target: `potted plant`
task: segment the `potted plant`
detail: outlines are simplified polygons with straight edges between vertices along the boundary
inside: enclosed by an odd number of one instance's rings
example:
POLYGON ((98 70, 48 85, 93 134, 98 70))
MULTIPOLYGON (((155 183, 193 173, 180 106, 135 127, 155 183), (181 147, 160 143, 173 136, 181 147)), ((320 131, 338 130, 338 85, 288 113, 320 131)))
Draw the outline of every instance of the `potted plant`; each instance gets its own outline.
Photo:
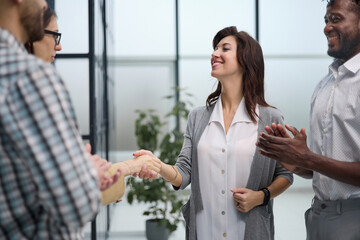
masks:
MULTIPOLYGON (((135 180, 135 178, 129 178, 127 181, 128 190, 127 199, 131 205, 135 199, 139 202, 150 203, 150 205, 143 213, 143 215, 153 217, 146 222, 146 235, 149 240, 154 239, 158 240, 167 239, 171 232, 175 231, 179 223, 184 222, 181 211, 185 199, 173 190, 172 186, 162 178, 160 177, 153 180, 135 180), (151 227, 155 228, 155 236, 151 236, 151 227)), ((167 164, 174 165, 182 147, 183 141, 183 132, 180 131, 178 126, 165 135, 158 145, 158 138, 161 133, 161 127, 166 123, 161 121, 155 110, 135 110, 139 115, 135 123, 135 131, 137 138, 137 144, 140 149, 146 149, 159 154, 159 158, 167 164)), ((164 118, 176 117, 186 120, 189 112, 187 105, 191 104, 190 102, 178 101, 171 110, 164 118)), ((167 100, 173 98, 173 96, 166 96, 167 100)), ((186 93, 187 97, 192 95, 186 93)))

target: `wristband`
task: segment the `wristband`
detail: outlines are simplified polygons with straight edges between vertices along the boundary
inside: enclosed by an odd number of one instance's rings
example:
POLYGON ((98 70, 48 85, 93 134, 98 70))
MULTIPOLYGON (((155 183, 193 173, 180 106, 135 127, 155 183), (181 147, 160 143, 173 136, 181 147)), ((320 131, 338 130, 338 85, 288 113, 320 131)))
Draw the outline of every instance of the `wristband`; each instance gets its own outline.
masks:
POLYGON ((264 206, 268 204, 270 200, 270 193, 269 189, 265 187, 266 188, 259 189, 264 192, 265 196, 264 197, 264 202, 259 206, 264 206))

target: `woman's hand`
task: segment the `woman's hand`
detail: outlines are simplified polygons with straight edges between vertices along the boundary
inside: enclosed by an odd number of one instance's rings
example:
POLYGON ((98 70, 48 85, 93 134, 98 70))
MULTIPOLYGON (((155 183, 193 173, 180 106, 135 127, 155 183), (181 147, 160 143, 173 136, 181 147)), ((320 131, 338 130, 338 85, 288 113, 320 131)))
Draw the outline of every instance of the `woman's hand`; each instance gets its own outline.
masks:
POLYGON ((234 188, 236 189, 232 189, 235 206, 238 211, 246 213, 247 212, 251 210, 255 207, 262 204, 264 200, 265 194, 261 191, 254 191, 250 189, 244 188, 234 188))
POLYGON ((151 151, 144 150, 143 150, 136 151, 133 155, 136 158, 129 160, 130 164, 132 164, 133 168, 132 173, 134 176, 138 176, 141 178, 146 178, 144 179, 152 178, 150 179, 156 178, 161 169, 161 160, 156 157, 151 151))
POLYGON ((140 150, 138 150, 135 152, 133 154, 134 157, 138 157, 143 155, 147 155, 156 157, 151 151, 142 149, 140 150))
POLYGON ((159 171, 159 172, 154 173, 153 171, 149 171, 148 167, 146 165, 142 167, 141 171, 138 172, 133 175, 134 177, 138 177, 144 179, 152 179, 157 178, 157 174, 160 173, 162 167, 161 163, 162 164, 161 160, 156 157, 151 151, 142 149, 133 153, 133 156, 136 158, 142 156, 149 156, 154 158, 157 159, 160 164, 159 171))

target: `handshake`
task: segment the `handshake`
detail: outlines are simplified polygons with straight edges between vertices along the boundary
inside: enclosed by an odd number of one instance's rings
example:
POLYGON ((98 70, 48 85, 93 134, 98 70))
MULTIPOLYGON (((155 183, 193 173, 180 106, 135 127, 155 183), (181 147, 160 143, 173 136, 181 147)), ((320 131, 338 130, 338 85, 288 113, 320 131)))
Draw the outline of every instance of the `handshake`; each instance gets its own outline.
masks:
POLYGON ((149 179, 153 179, 157 178, 162 166, 161 160, 159 159, 149 151, 141 150, 138 151, 133 154, 134 158, 112 164, 106 160, 101 158, 97 155, 91 155, 91 145, 87 143, 85 147, 90 156, 90 158, 94 166, 97 171, 99 182, 99 188, 102 192, 102 204, 105 205, 109 204, 109 203, 118 201, 122 196, 125 190, 125 186, 124 177, 131 175, 135 177, 137 176, 141 178, 149 179))

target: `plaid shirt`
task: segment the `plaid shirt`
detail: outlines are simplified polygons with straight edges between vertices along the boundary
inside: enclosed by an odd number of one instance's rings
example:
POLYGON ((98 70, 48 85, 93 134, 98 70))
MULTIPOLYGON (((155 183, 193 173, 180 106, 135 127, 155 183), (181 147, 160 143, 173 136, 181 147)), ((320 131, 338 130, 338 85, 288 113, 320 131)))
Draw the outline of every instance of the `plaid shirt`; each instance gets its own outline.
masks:
POLYGON ((6 30, 0 28, 0 239, 82 239, 81 228, 89 221, 93 219, 99 208, 100 194, 95 170, 88 156, 84 150, 84 146, 76 125, 75 116, 68 93, 64 84, 52 66, 28 54, 23 46, 6 30))

